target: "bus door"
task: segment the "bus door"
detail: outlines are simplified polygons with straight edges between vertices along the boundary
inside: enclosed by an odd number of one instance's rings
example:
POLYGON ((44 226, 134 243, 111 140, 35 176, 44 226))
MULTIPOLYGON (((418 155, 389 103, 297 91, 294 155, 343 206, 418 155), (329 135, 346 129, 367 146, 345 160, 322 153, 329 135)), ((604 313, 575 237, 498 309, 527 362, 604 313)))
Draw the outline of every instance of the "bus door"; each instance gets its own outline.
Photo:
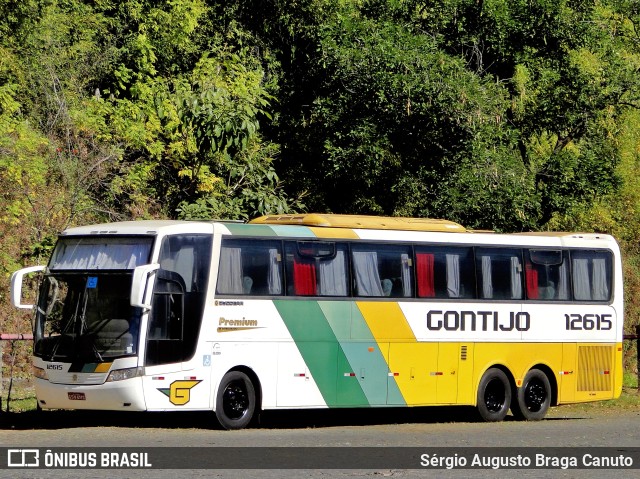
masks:
POLYGON ((201 356, 196 355, 200 341, 200 328, 203 316, 211 252, 211 235, 199 235, 181 234, 166 237, 163 241, 159 258, 159 267, 154 274, 155 278, 150 307, 146 339, 144 364, 146 373, 143 382, 148 409, 208 409, 211 402, 210 367, 212 351, 200 352, 201 356))

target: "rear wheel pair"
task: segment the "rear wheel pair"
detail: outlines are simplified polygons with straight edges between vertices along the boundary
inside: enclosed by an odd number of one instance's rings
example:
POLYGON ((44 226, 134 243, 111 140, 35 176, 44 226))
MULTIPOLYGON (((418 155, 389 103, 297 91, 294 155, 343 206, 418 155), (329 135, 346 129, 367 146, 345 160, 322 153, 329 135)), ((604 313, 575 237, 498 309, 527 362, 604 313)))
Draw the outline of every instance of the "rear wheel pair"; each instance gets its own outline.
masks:
POLYGON ((501 370, 497 368, 490 368, 483 376, 478 387, 477 398, 477 408, 481 418, 486 421, 494 422, 503 420, 510 408, 516 418, 527 420, 540 420, 546 415, 551 401, 551 388, 549 380, 545 373, 537 369, 532 369, 526 374, 522 386, 516 390, 516 394, 512 397, 512 389, 507 375, 501 370))

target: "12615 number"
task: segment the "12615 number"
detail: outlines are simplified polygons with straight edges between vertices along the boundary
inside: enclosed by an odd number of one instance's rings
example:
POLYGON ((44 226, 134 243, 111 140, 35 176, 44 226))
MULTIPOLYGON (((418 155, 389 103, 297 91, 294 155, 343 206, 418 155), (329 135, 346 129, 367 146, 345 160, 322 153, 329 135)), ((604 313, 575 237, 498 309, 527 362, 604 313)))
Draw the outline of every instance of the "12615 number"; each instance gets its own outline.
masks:
POLYGON ((565 314, 566 326, 566 330, 612 330, 612 314, 565 314))

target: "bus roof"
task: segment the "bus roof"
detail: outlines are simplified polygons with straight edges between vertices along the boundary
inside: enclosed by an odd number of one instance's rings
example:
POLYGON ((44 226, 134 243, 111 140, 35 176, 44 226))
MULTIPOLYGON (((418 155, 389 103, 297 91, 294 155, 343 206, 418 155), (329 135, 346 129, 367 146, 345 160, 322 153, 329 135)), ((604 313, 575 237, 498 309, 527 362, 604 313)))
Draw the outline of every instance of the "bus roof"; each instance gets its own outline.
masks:
POLYGON ((197 221, 190 222, 178 220, 136 220, 134 221, 127 221, 70 227, 63 231, 59 236, 73 236, 84 235, 91 236, 95 235, 100 236, 123 235, 155 235, 160 233, 183 232, 185 229, 185 225, 189 225, 188 230, 192 233, 209 233, 213 232, 213 222, 197 221))
POLYGON ((267 215, 253 219, 248 223, 255 224, 282 225, 300 225, 314 227, 393 230, 418 231, 441 232, 465 232, 466 230, 462 225, 448 220, 423 218, 390 217, 357 215, 327 214, 310 213, 297 215, 267 215))

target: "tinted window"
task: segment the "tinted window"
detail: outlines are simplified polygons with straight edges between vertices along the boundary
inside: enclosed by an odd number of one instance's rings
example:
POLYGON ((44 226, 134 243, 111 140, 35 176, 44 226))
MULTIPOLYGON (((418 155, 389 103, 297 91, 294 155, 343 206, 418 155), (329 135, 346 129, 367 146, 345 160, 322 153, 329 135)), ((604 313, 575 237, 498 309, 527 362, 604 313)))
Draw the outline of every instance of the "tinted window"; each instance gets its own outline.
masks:
POLYGON ((473 298, 475 294, 475 275, 473 259, 473 250, 469 247, 453 247, 419 246, 416 250, 416 262, 417 296, 421 298, 473 298))
POLYGON ((602 251, 579 251, 573 250, 571 253, 571 264, 573 291, 575 301, 606 301, 610 299, 612 278, 612 261, 610 252, 602 251))
POLYGON ((522 299, 524 295, 522 280, 523 273, 522 260, 522 253, 520 249, 484 248, 476 248, 476 266, 479 297, 485 299, 500 299, 515 300, 522 299))
POLYGON ((347 246, 343 244, 338 244, 331 242, 287 242, 285 247, 288 294, 299 296, 345 296, 349 295, 348 280, 347 246))
POLYGON ((221 248, 216 293, 230 295, 277 296, 283 294, 282 279, 282 263, 281 242, 277 241, 223 239, 221 248))
POLYGON ((525 252, 525 269, 527 298, 531 300, 555 300, 560 301, 569 299, 569 277, 568 260, 562 250, 529 250, 525 252))
POLYGON ((396 245, 367 245, 353 244, 352 249, 352 259, 355 288, 354 294, 358 296, 389 297, 413 297, 413 287, 412 282, 413 270, 412 252, 410 246, 396 245))

